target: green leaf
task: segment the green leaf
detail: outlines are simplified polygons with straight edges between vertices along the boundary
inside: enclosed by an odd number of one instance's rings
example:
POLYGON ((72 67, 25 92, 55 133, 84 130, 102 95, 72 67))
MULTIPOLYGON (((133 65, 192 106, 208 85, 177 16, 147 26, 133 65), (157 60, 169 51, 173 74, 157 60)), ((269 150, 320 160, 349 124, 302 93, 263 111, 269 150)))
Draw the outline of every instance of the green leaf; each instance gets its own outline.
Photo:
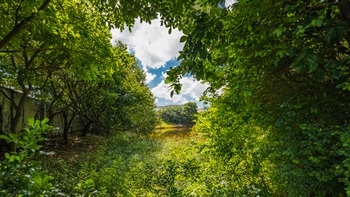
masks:
POLYGON ((316 70, 316 69, 318 65, 316 61, 311 57, 307 57, 309 58, 306 58, 306 62, 308 66, 308 73, 310 73, 316 70))
POLYGON ((11 140, 12 141, 16 143, 17 143, 18 139, 17 135, 13 133, 9 133, 9 136, 11 140))
POLYGON ((181 61, 179 60, 184 59, 184 56, 181 54, 180 54, 177 59, 177 61, 181 61))
POLYGON ((11 139, 7 136, 5 135, 0 135, 0 139, 2 139, 8 141, 11 139))
POLYGON ((185 35, 189 35, 190 33, 191 32, 187 29, 185 29, 182 31, 185 35))
POLYGON ((28 124, 29 126, 34 128, 35 126, 35 120, 32 116, 31 118, 28 118, 28 124))
POLYGON ((165 84, 168 84, 172 82, 172 81, 168 76, 165 80, 165 84))
POLYGON ((11 155, 10 154, 6 152, 5 154, 5 158, 8 159, 9 159, 11 155))
POLYGON ((252 31, 252 28, 249 24, 247 28, 249 30, 247 31, 252 31))
POLYGON ((304 27, 300 25, 297 27, 297 35, 302 34, 306 31, 304 27))
POLYGON ((280 37, 282 33, 282 29, 276 29, 273 33, 278 37, 280 37))
POLYGON ((181 43, 186 41, 188 37, 186 36, 182 36, 180 39, 180 41, 181 43))
POLYGON ((13 155, 11 155, 9 159, 10 164, 11 163, 14 162, 17 158, 17 156, 13 155))
POLYGON ((249 88, 248 90, 245 90, 243 94, 245 98, 246 97, 252 96, 252 92, 249 88))
POLYGON ((323 25, 323 21, 320 19, 313 19, 311 23, 312 27, 313 26, 321 27, 323 25))
POLYGON ((202 44, 200 43, 196 45, 195 46, 193 52, 193 57, 196 57, 197 56, 199 51, 201 48, 202 44))
POLYGON ((33 176, 33 181, 40 186, 42 186, 43 180, 41 176, 39 175, 34 177, 33 176))
POLYGON ((49 120, 48 118, 44 118, 41 122, 41 124, 46 124, 50 121, 49 120))
POLYGON ((174 87, 175 92, 178 94, 180 94, 181 89, 182 85, 183 84, 175 84, 174 87))

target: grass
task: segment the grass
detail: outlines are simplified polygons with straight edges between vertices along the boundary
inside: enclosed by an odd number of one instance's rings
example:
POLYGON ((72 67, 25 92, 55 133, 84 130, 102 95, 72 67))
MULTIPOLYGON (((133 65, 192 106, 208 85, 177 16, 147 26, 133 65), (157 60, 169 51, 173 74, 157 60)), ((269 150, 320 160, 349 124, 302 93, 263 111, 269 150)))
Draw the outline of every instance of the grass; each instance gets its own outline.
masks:
POLYGON ((173 196, 177 196, 184 192, 193 191, 189 189, 193 184, 193 180, 185 177, 192 176, 198 168, 199 153, 193 147, 193 143, 203 141, 203 139, 190 129, 164 129, 158 130, 149 136, 138 137, 128 133, 119 133, 111 137, 106 138, 95 136, 89 136, 86 138, 80 138, 77 136, 71 136, 71 144, 63 146, 52 144, 46 148, 50 151, 56 151, 56 155, 45 158, 42 161, 45 167, 55 179, 55 183, 67 196, 173 196))
POLYGON ((189 126, 178 124, 170 124, 163 121, 161 121, 161 123, 156 126, 157 131, 158 130, 161 129, 169 129, 184 128, 191 128, 191 126, 189 126))

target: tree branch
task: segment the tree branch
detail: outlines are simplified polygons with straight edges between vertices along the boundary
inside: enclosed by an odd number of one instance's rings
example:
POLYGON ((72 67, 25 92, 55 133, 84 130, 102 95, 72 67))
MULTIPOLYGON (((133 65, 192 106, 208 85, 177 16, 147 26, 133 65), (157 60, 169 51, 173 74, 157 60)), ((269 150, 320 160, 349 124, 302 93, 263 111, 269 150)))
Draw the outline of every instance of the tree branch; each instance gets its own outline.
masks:
POLYGON ((42 44, 34 53, 30 59, 28 63, 28 65, 31 65, 34 60, 42 50, 44 48, 44 44, 42 44))
POLYGON ((1 49, 7 46, 12 39, 24 30, 29 23, 35 19, 37 13, 42 10, 46 9, 51 1, 52 0, 45 0, 45 1, 40 7, 37 12, 34 12, 29 16, 23 19, 20 23, 16 24, 13 28, 0 42, 0 49, 1 49))
MULTIPOLYGON (((7 95, 5 91, 2 89, 5 87, 1 87, 3 88, 0 88, 0 93, 13 104, 16 109, 17 107, 17 105, 13 99, 11 99, 11 97, 7 95)), ((13 91, 12 89, 11 91, 13 91)))
POLYGON ((13 55, 11 55, 11 59, 13 67, 16 69, 17 69, 16 63, 14 59, 13 55))

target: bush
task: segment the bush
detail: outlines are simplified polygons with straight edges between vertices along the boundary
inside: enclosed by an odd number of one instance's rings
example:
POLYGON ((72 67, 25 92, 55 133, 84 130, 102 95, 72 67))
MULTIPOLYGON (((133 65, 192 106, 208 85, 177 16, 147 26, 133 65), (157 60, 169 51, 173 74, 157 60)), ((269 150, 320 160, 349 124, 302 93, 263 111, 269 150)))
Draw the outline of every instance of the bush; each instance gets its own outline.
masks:
POLYGON ((60 194, 58 190, 51 182, 54 177, 49 176, 47 172, 42 170, 40 165, 35 159, 39 156, 46 153, 40 151, 42 146, 38 145, 46 139, 41 136, 53 127, 47 125, 48 119, 41 121, 30 119, 27 121, 31 129, 25 128, 22 132, 17 135, 13 133, 6 135, 0 135, 0 139, 3 139, 11 143, 16 143, 19 152, 5 153, 5 159, 0 164, 0 196, 54 196, 60 194))

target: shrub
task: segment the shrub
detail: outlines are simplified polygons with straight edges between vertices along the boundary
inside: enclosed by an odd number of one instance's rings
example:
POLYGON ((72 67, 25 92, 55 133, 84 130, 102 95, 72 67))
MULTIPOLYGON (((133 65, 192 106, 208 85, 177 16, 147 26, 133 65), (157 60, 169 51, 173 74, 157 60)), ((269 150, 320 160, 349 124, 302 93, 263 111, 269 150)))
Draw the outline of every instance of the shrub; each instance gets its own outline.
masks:
POLYGON ((19 152, 5 153, 5 159, 0 164, 0 196, 53 196, 60 195, 58 189, 50 181, 54 178, 48 175, 47 172, 42 170, 40 164, 35 159, 43 154, 50 154, 40 151, 41 147, 40 143, 46 139, 41 136, 53 127, 47 125, 48 119, 42 121, 31 119, 28 120, 28 124, 31 128, 30 129, 26 128, 17 135, 13 133, 6 135, 0 135, 0 139, 3 139, 11 143, 16 143, 19 152))

